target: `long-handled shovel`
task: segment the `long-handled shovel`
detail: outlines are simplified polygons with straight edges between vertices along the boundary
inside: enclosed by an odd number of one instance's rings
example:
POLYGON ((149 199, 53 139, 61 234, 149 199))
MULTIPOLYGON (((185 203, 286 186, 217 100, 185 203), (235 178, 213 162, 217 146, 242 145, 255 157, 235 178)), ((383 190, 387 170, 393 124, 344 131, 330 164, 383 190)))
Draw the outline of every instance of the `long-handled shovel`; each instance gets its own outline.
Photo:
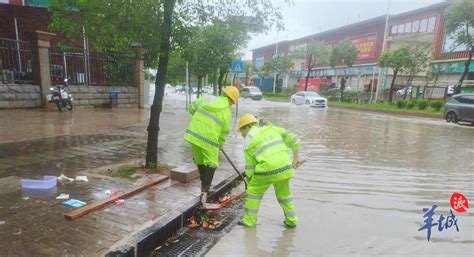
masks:
POLYGON ((221 150, 227 160, 231 165, 235 171, 236 171, 239 176, 243 181, 245 185, 245 189, 247 189, 247 181, 245 179, 233 163, 230 159, 226 153, 222 148, 221 150))
MULTIPOLYGON (((225 207, 232 202, 237 199, 241 197, 245 192, 245 191, 234 196, 223 202, 217 204, 207 203, 203 205, 204 209, 210 210, 217 210, 221 208, 225 207)), ((247 189, 247 182, 245 179, 233 163, 230 159, 229 157, 223 149, 221 149, 221 150, 225 157, 229 162, 233 168, 237 173, 239 176, 243 181, 245 185, 245 189, 247 189)))

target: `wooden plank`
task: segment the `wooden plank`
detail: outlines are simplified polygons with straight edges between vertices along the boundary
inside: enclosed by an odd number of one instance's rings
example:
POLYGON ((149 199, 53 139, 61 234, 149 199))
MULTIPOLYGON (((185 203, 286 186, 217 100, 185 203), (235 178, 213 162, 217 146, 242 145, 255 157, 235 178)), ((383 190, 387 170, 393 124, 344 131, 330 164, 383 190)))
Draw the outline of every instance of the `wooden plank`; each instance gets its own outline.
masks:
POLYGON ((139 186, 133 188, 123 193, 120 193, 105 199, 103 199, 83 207, 70 212, 64 214, 65 218, 69 220, 74 220, 96 210, 100 209, 109 204, 114 202, 119 199, 123 199, 131 196, 141 192, 147 189, 164 181, 168 180, 168 176, 162 176, 162 177, 145 183, 139 186))

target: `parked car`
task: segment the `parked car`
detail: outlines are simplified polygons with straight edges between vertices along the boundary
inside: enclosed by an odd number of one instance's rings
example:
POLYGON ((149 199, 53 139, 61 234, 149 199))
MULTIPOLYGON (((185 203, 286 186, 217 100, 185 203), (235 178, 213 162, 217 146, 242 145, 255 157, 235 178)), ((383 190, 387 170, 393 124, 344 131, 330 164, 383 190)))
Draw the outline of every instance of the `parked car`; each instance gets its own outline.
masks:
MULTIPOLYGON (((399 97, 406 95, 408 96, 411 95, 412 90, 412 86, 408 86, 410 87, 405 87, 396 91, 396 96, 399 97)), ((423 89, 419 88, 419 92, 417 93, 422 94, 423 94, 423 89)))
POLYGON ((262 94, 261 90, 257 87, 251 86, 247 86, 249 87, 243 87, 241 90, 241 96, 244 98, 250 98, 253 100, 261 100, 262 98, 262 94))
POLYGON ((456 123, 459 121, 470 122, 474 124, 474 93, 467 93, 465 94, 461 94, 455 95, 445 104, 444 109, 444 116, 447 122, 451 122, 456 123))
POLYGON ((176 85, 175 90, 176 93, 185 93, 185 91, 186 91, 184 86, 180 85, 176 85))
POLYGON ((315 92, 301 91, 296 93, 291 96, 291 103, 298 105, 301 104, 308 104, 313 107, 326 107, 327 105, 327 99, 321 96, 315 92))

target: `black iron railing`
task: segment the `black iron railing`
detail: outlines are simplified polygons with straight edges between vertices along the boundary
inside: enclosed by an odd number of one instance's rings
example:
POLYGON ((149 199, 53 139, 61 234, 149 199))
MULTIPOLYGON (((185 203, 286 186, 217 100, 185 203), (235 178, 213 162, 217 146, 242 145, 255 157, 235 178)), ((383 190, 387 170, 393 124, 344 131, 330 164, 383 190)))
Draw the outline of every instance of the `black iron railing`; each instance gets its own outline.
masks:
POLYGON ((80 48, 66 48, 52 47, 50 54, 52 79, 54 84, 59 81, 68 76, 70 85, 89 85, 112 86, 135 86, 134 75, 135 60, 133 57, 119 54, 95 52, 88 52, 80 48))
POLYGON ((33 53, 31 44, 28 42, 9 39, 0 38, 0 80, 4 83, 32 83, 33 79, 33 53))

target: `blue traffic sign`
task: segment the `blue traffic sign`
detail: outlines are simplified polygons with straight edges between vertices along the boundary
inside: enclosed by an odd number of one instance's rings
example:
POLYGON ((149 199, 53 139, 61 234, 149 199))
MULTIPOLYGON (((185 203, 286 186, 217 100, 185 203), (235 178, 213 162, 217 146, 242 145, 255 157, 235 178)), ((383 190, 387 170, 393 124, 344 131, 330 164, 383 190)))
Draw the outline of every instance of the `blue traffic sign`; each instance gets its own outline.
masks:
POLYGON ((244 62, 240 60, 233 60, 231 66, 233 74, 234 73, 239 73, 244 72, 244 62))

